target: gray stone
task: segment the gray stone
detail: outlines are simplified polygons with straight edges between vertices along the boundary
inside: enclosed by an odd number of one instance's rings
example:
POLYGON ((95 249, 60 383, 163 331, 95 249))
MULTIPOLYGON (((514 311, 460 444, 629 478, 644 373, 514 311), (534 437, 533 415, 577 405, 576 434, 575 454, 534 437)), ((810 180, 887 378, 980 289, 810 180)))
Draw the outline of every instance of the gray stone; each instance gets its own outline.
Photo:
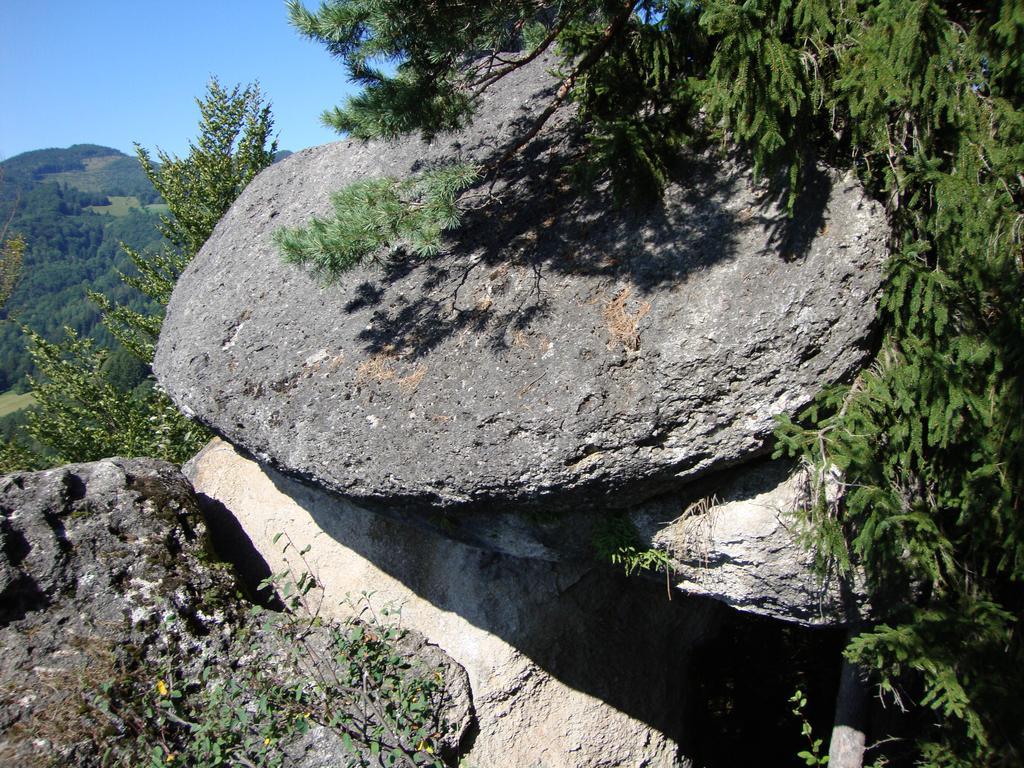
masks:
MULTIPOLYGON (((114 696, 133 695, 126 708, 137 713, 161 676, 177 686, 199 688, 207 673, 214 682, 268 658, 286 659, 292 645, 273 626, 253 623, 246 603, 239 599, 235 578, 228 568, 211 560, 204 525, 191 486, 175 467, 152 459, 112 459, 33 473, 19 473, 0 477, 0 678, 0 765, 107 766, 100 749, 134 742, 134 732, 121 711, 98 709, 101 685, 114 684, 114 696), (236 641, 247 627, 246 642, 236 641)), ((434 646, 427 645, 421 636, 411 632, 400 647, 415 663, 443 670, 451 698, 445 713, 454 725, 447 745, 454 753, 473 719, 466 673, 434 646)), ((316 725, 304 736, 293 736, 283 746, 289 768, 308 768, 343 764, 347 754, 338 733, 316 725)), ((304 663, 324 675, 332 674, 330 656, 305 658, 304 663)), ((256 692, 252 692, 240 705, 254 707, 256 692)))
POLYGON ((703 156, 682 157, 684 184, 671 184, 662 205, 648 213, 614 208, 603 186, 581 199, 572 187, 566 167, 581 156, 568 115, 560 114, 493 190, 498 199, 468 216, 437 258, 384 257, 327 285, 281 260, 270 239, 275 229, 330 212, 330 193, 358 179, 407 174, 451 160, 482 162, 495 158, 551 95, 550 61, 539 60, 488 91, 472 128, 427 144, 413 137, 392 143, 345 141, 301 152, 265 170, 246 189, 183 275, 169 306, 155 361, 157 376, 177 404, 251 455, 366 504, 460 506, 626 507, 763 452, 775 415, 799 410, 825 385, 851 376, 866 359, 888 232, 881 209, 851 180, 821 169, 791 221, 740 163, 703 156))
MULTIPOLYGON (((717 482, 704 482, 682 494, 643 504, 629 514, 646 541, 669 556, 667 574, 672 585, 678 590, 719 600, 738 610, 811 626, 856 623, 871 613, 860 572, 842 580, 833 572, 816 567, 813 549, 805 538, 808 531, 799 514, 815 502, 815 491, 810 470, 785 461, 766 461, 740 467, 717 482)), ((825 491, 834 499, 839 490, 832 484, 825 491)))

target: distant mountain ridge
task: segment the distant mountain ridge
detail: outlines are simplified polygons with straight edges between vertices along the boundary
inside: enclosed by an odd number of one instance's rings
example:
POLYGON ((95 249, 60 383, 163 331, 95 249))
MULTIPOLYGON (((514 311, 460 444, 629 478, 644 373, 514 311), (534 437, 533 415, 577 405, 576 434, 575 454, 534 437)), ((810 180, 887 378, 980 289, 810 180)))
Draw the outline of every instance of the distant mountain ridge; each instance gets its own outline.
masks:
POLYGON ((0 316, 18 321, 0 324, 0 392, 20 382, 31 369, 18 324, 28 325, 52 341, 62 337, 64 325, 106 344, 112 343, 93 304, 86 298, 89 290, 102 292, 116 301, 144 309, 145 299, 122 283, 118 271, 132 268, 121 247, 122 243, 139 250, 160 248, 163 241, 157 229, 161 200, 136 159, 110 147, 93 144, 77 144, 67 148, 50 148, 26 152, 0 162, 0 221, 10 220, 8 235, 21 234, 27 242, 20 282, 0 316))
MULTIPOLYGON (((136 158, 104 145, 83 143, 64 148, 48 148, 25 152, 0 162, 0 225, 12 215, 8 235, 23 234, 27 244, 21 279, 6 307, 0 310, 0 320, 11 318, 17 322, 0 323, 0 393, 20 383, 31 368, 18 324, 27 324, 52 342, 62 338, 64 325, 109 346, 114 342, 100 322, 99 312, 86 296, 90 289, 140 310, 146 307, 146 299, 123 284, 117 272, 134 270, 121 247, 121 242, 136 250, 155 250, 165 244, 158 230, 159 214, 168 211, 136 158)), ((286 150, 276 153, 275 161, 293 154, 286 150)))
POLYGON ((138 196, 150 203, 156 202, 157 195, 136 158, 109 147, 91 144, 77 144, 65 149, 52 148, 29 151, 0 162, 6 182, 15 184, 55 182, 64 184, 86 192, 96 192, 117 196, 138 196))

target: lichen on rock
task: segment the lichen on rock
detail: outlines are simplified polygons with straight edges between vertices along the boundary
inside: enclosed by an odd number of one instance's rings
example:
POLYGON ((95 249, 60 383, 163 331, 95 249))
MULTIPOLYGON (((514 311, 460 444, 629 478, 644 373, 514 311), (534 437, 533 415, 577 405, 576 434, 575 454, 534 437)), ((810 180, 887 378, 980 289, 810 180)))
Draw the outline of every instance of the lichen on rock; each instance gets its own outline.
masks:
MULTIPOLYGON (((297 623, 287 613, 259 612, 241 594, 231 569, 212 555, 197 501, 190 484, 174 466, 151 459, 115 459, 0 477, 0 653, 0 765, 134 766, 149 762, 153 749, 168 763, 209 764, 202 746, 251 760, 260 755, 264 764, 300 768, 342 764, 351 756, 342 739, 340 712, 317 710, 316 686, 344 675, 345 663, 331 653, 354 625, 297 623), (191 763, 181 754, 195 748, 191 763), (288 703, 310 709, 294 712, 288 703)), ((390 652, 410 661, 401 673, 437 675, 445 698, 440 701, 437 748, 455 753, 473 718, 465 671, 415 633, 395 632, 390 652)))

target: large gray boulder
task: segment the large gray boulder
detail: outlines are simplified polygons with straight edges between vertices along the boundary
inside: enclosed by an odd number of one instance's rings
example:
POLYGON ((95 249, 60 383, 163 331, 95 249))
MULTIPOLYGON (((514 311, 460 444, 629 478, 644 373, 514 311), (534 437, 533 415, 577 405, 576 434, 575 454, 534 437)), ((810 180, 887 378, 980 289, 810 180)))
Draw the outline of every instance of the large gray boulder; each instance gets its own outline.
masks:
POLYGON ((281 225, 294 226, 331 211, 330 194, 353 181, 385 175, 403 176, 451 160, 482 162, 497 157, 552 94, 549 62, 538 61, 488 91, 472 128, 427 144, 414 137, 391 143, 343 141, 298 153, 264 171, 250 184, 183 275, 170 302, 155 360, 157 377, 178 405, 257 458, 361 502, 439 506, 518 505, 624 507, 763 452, 775 416, 802 408, 823 386, 852 375, 866 359, 887 234, 882 212, 852 180, 822 169, 790 220, 743 164, 705 155, 680 158, 686 183, 671 185, 660 208, 645 212, 615 208, 603 187, 581 197, 564 168, 580 156, 568 117, 558 116, 494 190, 498 199, 468 216, 437 258, 386 257, 327 284, 282 261, 270 238, 281 225))

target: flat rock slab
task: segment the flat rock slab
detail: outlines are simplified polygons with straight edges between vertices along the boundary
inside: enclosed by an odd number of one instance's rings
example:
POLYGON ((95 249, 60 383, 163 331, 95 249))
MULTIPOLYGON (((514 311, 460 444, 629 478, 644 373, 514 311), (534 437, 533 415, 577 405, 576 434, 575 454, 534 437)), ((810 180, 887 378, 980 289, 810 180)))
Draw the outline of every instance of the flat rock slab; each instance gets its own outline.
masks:
POLYGON ((685 714, 700 704, 702 690, 690 659, 705 644, 712 643, 727 611, 709 600, 666 599, 663 587, 590 563, 555 562, 510 556, 465 545, 440 532, 422 529, 361 508, 338 496, 281 475, 237 454, 229 445, 215 441, 183 468, 203 501, 237 520, 241 533, 274 573, 292 567, 274 537, 285 530, 296 551, 306 551, 305 560, 325 592, 316 601, 325 618, 346 619, 354 595, 363 593, 376 610, 401 608, 401 624, 435 643, 467 672, 478 730, 469 752, 460 755, 463 765, 493 768, 590 768, 694 768, 683 746, 694 739, 694 726, 685 714))
MULTIPOLYGON (((621 573, 625 564, 609 562, 608 542, 610 534, 638 550, 656 549, 668 557, 663 563, 635 572, 667 589, 713 599, 739 611, 806 626, 843 626, 875 617, 859 571, 846 580, 816 568, 814 552, 800 541, 804 529, 800 513, 818 498, 809 469, 792 461, 759 460, 704 479, 675 493, 665 494, 612 515, 596 515, 591 508, 529 515, 515 510, 460 514, 456 510, 433 511, 360 507, 327 491, 289 479, 241 455, 231 446, 215 438, 182 469, 200 494, 220 501, 248 529, 259 527, 264 541, 289 528, 287 509, 315 510, 314 517, 322 521, 342 517, 359 520, 362 527, 387 526, 388 534, 378 536, 381 546, 406 551, 400 541, 450 540, 454 548, 461 547, 523 563, 560 563, 581 568, 598 567, 621 573)), ((422 548, 437 561, 417 564, 432 574, 446 566, 431 546, 422 548)), ((834 502, 838 488, 830 486, 825 490, 834 502)), ((242 551, 247 546, 240 540, 229 551, 242 551)))
POLYGON ((541 60, 489 91, 472 128, 429 144, 413 138, 391 143, 346 141, 307 150, 267 169, 250 184, 183 275, 169 306, 155 361, 157 376, 177 404, 235 444, 264 461, 360 501, 453 507, 469 505, 626 506, 762 452, 777 414, 797 411, 825 385, 852 375, 866 359, 888 233, 881 209, 852 181, 821 170, 791 220, 764 193, 743 165, 705 156, 680 158, 680 182, 670 186, 661 207, 644 212, 615 208, 603 187, 581 197, 565 169, 581 158, 568 116, 557 118, 494 192, 498 199, 471 213, 436 258, 391 257, 355 270, 330 285, 282 261, 271 240, 273 231, 331 211, 330 194, 353 181, 385 175, 403 176, 451 160, 482 162, 497 155, 550 97, 553 81, 541 60))

